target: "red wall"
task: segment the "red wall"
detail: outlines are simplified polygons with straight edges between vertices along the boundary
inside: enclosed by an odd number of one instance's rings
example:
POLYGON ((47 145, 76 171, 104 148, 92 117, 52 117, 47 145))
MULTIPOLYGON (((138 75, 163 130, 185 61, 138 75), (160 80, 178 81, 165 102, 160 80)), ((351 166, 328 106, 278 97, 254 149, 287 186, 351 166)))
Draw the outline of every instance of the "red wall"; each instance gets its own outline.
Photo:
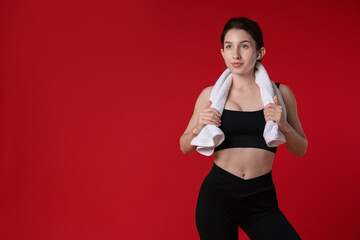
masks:
POLYGON ((197 97, 204 87, 213 85, 225 68, 220 52, 220 36, 223 26, 230 17, 243 15, 257 21, 262 28, 267 52, 263 62, 272 80, 289 85, 297 99, 299 116, 309 143, 307 154, 299 158, 287 152, 284 146, 280 147, 273 166, 273 174, 281 209, 304 239, 359 239, 360 194, 358 190, 360 161, 359 156, 359 78, 356 72, 360 67, 358 58, 360 37, 360 3, 356 0, 334 1, 264 1, 144 1, 39 1, 4 0, 0 2, 0 77, 1 81, 0 194, 0 239, 52 240, 75 239, 198 239, 194 215, 197 196, 202 181, 213 163, 213 158, 194 153, 183 155, 179 148, 179 138, 187 126, 197 97))

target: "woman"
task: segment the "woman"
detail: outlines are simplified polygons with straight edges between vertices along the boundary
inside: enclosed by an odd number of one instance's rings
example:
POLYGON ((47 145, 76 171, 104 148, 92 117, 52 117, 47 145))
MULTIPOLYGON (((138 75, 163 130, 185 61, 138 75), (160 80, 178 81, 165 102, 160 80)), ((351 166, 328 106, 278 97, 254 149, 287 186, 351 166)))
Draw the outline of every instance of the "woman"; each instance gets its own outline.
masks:
POLYGON ((262 135, 266 121, 272 120, 277 123, 280 131, 284 134, 288 151, 300 157, 307 151, 307 140, 298 118, 296 100, 290 88, 284 84, 275 83, 282 94, 287 114, 286 118, 276 96, 274 96, 274 104, 269 104, 264 107, 261 98, 259 86, 255 82, 256 61, 260 61, 265 55, 266 51, 264 47, 262 33, 257 23, 245 17, 231 19, 226 23, 221 36, 222 47, 221 52, 227 68, 232 71, 232 82, 222 115, 216 110, 210 107, 209 97, 212 90, 212 86, 205 88, 198 97, 193 114, 187 127, 180 139, 180 147, 183 153, 187 154, 196 150, 196 146, 190 144, 191 140, 196 137, 205 125, 210 124, 216 125, 225 133, 225 139, 219 146, 214 149, 214 163, 212 168, 201 185, 195 212, 196 224, 200 238, 204 240, 215 239, 221 240, 238 239, 238 225, 252 239, 300 239, 298 234, 279 208, 271 172, 276 151, 276 147, 268 147, 262 135))

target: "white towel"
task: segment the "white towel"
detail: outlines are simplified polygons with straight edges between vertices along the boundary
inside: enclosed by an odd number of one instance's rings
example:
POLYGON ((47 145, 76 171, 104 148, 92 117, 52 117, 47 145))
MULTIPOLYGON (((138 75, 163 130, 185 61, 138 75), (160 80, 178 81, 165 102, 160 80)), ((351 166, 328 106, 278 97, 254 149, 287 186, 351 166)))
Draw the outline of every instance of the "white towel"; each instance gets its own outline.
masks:
MULTIPOLYGON (((201 154, 208 156, 212 155, 215 147, 219 146, 224 140, 226 136, 224 134, 222 130, 215 125, 207 124, 191 142, 191 145, 197 146, 197 151, 201 154)), ((274 103, 273 96, 276 95, 279 103, 283 107, 283 112, 286 118, 286 110, 281 93, 273 81, 269 77, 264 67, 261 63, 257 62, 257 69, 255 73, 255 82, 260 87, 261 97, 264 106, 270 103, 274 103)), ((222 74, 215 84, 213 88, 209 99, 212 103, 210 107, 215 109, 222 115, 224 107, 232 81, 232 72, 227 68, 222 74)), ((279 131, 277 122, 272 121, 267 121, 265 126, 263 136, 268 147, 276 147, 286 142, 283 134, 279 131)))

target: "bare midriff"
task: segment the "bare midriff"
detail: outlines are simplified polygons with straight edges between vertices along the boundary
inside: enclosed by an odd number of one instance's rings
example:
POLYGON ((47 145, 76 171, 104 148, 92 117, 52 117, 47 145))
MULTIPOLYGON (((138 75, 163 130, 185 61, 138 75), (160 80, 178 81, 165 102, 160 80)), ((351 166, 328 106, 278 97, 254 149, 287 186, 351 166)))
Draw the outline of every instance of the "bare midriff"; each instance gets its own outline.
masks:
POLYGON ((221 150, 214 152, 214 163, 221 168, 243 179, 249 179, 264 175, 271 171, 273 162, 275 155, 274 153, 269 151, 257 148, 229 148, 221 150))

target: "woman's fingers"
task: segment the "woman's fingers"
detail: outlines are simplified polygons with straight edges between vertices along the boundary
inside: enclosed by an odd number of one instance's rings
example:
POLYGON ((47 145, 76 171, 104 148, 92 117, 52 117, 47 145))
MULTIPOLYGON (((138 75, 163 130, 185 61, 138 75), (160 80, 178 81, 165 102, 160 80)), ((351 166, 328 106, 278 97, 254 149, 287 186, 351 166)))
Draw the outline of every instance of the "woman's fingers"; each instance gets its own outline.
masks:
POLYGON ((200 132, 201 130, 204 126, 209 124, 212 125, 220 126, 221 124, 221 116, 219 112, 215 109, 214 108, 210 108, 211 104, 211 101, 208 101, 208 102, 205 109, 199 113, 198 124, 198 131, 200 132))
POLYGON ((209 100, 206 106, 206 108, 210 108, 211 104, 211 101, 209 100))
POLYGON ((264 111, 266 109, 277 108, 275 107, 280 106, 273 103, 270 103, 268 104, 264 107, 264 111))
POLYGON ((210 107, 212 103, 210 100, 209 100, 204 111, 209 112, 214 112, 220 117, 221 116, 219 112, 215 109, 214 108, 210 108, 210 107))
POLYGON ((278 123, 280 122, 283 117, 283 109, 281 105, 278 105, 278 100, 276 96, 274 96, 274 98, 275 104, 269 103, 271 104, 266 105, 264 109, 264 115, 265 121, 273 120, 274 121, 278 123))
POLYGON ((264 107, 264 112, 271 111, 282 111, 282 106, 280 105, 270 103, 268 104, 264 107))
POLYGON ((201 126, 210 125, 214 125, 219 126, 222 124, 218 123, 214 122, 215 121, 207 120, 201 120, 199 124, 203 125, 201 126))
POLYGON ((203 112, 212 113, 216 114, 220 119, 221 115, 220 114, 216 109, 212 108, 208 108, 203 111, 203 112))
POLYGON ((216 125, 220 124, 221 120, 220 119, 217 115, 206 113, 200 113, 200 120, 211 122, 216 125))
POLYGON ((280 104, 278 103, 278 99, 276 95, 275 94, 273 98, 276 105, 280 104))

